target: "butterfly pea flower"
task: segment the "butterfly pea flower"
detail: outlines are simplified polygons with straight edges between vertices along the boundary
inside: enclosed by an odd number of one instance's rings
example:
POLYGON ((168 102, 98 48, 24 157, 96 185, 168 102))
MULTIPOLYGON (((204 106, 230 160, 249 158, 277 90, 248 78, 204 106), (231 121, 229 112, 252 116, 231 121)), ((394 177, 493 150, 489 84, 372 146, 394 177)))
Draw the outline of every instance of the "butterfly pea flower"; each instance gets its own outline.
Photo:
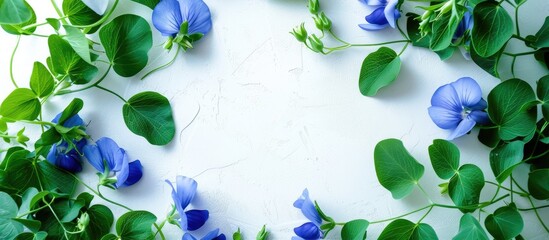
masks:
MULTIPOLYGON (((70 172, 75 173, 82 171, 81 159, 83 147, 87 144, 87 139, 83 138, 79 140, 73 140, 71 144, 65 140, 63 140, 60 142, 53 144, 46 158, 49 162, 57 166, 70 172)), ((62 126, 68 128, 79 126, 85 126, 84 122, 80 116, 76 114, 65 121, 62 126)), ((62 113, 59 113, 52 121, 52 123, 58 123, 62 113)))
POLYGON ((306 239, 305 240, 319 239, 323 238, 323 233, 320 228, 320 226, 322 223, 322 219, 320 215, 315 206, 309 197, 308 189, 305 189, 300 197, 294 202, 293 206, 301 210, 303 214, 310 222, 305 223, 297 228, 294 228, 294 233, 298 236, 291 239, 294 240, 306 239))
POLYGON ((165 36, 169 37, 164 48, 171 49, 173 43, 179 44, 181 46, 185 49, 192 48, 192 43, 200 39, 210 31, 212 27, 211 14, 208 6, 201 0, 163 0, 155 6, 152 15, 152 22, 156 29, 165 36))
POLYGON ((130 186, 134 184, 140 180, 143 173, 141 164, 139 160, 129 162, 129 158, 125 150, 119 147, 111 138, 104 137, 96 141, 95 145, 86 145, 83 149, 84 155, 92 166, 98 170, 100 178, 100 182, 99 184, 110 187, 119 188, 130 186))
POLYGON ((399 9, 397 9, 398 0, 360 0, 364 3, 369 6, 373 6, 378 7, 370 14, 365 17, 367 24, 359 24, 359 27, 365 30, 369 31, 373 31, 383 29, 389 26, 395 29, 397 20, 401 15, 399 9))
MULTIPOLYGON (((199 240, 226 240, 226 236, 223 234, 219 234, 219 229, 216 229, 211 231, 203 237, 199 240)), ((198 238, 195 237, 189 233, 185 233, 182 238, 182 240, 198 240, 198 238)))
POLYGON ((487 102, 482 97, 482 92, 480 87, 476 81, 469 77, 463 77, 454 82, 442 86, 437 89, 433 95, 431 101, 431 106, 428 110, 430 117, 437 126, 443 129, 448 129, 452 131, 447 139, 451 140, 464 135, 470 131, 477 123, 482 124, 486 124, 490 123, 488 115, 484 110, 487 106, 487 102))
POLYGON ((167 180, 165 181, 172 187, 172 197, 177 211, 179 215, 179 225, 183 230, 188 231, 193 231, 198 229, 202 227, 205 223, 209 217, 209 212, 206 210, 191 210, 185 211, 185 210, 191 202, 195 195, 197 190, 197 182, 193 179, 188 177, 182 176, 176 176, 176 184, 175 189, 171 182, 167 180))
MULTIPOLYGON (((453 36, 452 41, 455 44, 457 44, 466 37, 466 33, 472 29, 474 24, 473 17, 471 11, 466 11, 463 16, 453 36)), ((468 43, 468 39, 466 43, 467 45, 468 43)))

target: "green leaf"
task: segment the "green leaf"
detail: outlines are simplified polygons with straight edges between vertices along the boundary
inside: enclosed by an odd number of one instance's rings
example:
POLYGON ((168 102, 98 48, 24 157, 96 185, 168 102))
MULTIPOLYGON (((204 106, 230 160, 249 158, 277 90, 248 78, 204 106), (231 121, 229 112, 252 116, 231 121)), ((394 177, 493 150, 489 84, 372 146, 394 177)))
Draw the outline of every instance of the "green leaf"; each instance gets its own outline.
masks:
POLYGON ((460 153, 458 148, 452 143, 446 140, 437 139, 434 140, 432 145, 429 146, 429 154, 432 165, 436 174, 442 179, 448 179, 452 177, 458 171, 460 158, 460 153))
POLYGON ((37 189, 32 187, 27 189, 26 189, 21 198, 22 200, 19 211, 19 214, 30 212, 28 211, 34 207, 30 205, 32 198, 38 194, 39 193, 37 189))
POLYGON ((369 227, 369 223, 367 220, 361 219, 357 219, 348 222, 344 225, 341 231, 341 238, 347 240, 362 240, 366 239, 367 231, 368 225, 369 227))
MULTIPOLYGON (((64 0, 62 6, 64 14, 68 17, 70 22, 74 25, 88 25, 93 24, 97 22, 101 19, 102 15, 99 15, 80 0, 64 0)), ((99 29, 99 25, 86 32, 90 34, 95 32, 99 29)))
POLYGON ((9 25, 24 23, 29 20, 32 16, 32 10, 24 0, 0 0, 0 24, 11 24, 9 25))
POLYGON ((240 230, 240 229, 239 227, 237 231, 233 233, 233 240, 242 240, 242 236, 240 230))
POLYGON ((487 72, 493 76, 497 78, 499 78, 498 66, 503 52, 503 49, 491 56, 487 57, 482 57, 476 52, 474 48, 470 48, 470 52, 472 60, 480 67, 487 72))
MULTIPOLYGON (((463 164, 459 169, 457 173, 451 178, 448 186, 448 190, 450 197, 456 206, 465 206, 478 205, 481 191, 485 184, 484 176, 482 170, 476 166, 471 164, 463 164)), ((470 208, 460 208, 461 211, 465 213, 470 212, 474 212, 476 209, 468 207, 470 208)))
POLYGON ((35 24, 37 19, 34 11, 31 6, 28 3, 24 2, 27 7, 31 12, 31 16, 28 20, 24 22, 19 24, 13 25, 2 24, 1 26, 6 32, 11 34, 18 35, 22 34, 25 35, 29 35, 33 33, 36 29, 36 27, 26 28, 28 29, 23 30, 23 27, 33 24, 35 24))
POLYGON ((438 238, 434 230, 430 225, 423 223, 416 224, 407 220, 403 219, 398 219, 388 224, 379 236, 378 240, 437 240, 438 238))
POLYGON ((119 237, 113 234, 108 234, 104 236, 100 239, 103 240, 117 240, 121 238, 117 238, 119 237))
POLYGON ((386 47, 381 47, 376 51, 368 55, 364 60, 362 64, 359 80, 359 86, 361 93, 365 96, 372 96, 376 95, 379 89, 392 83, 397 77, 400 71, 401 61, 394 50, 386 47))
POLYGON ((549 199, 549 169, 545 168, 546 169, 540 169, 534 170, 529 173, 528 184, 528 189, 530 194, 535 198, 541 200, 545 200, 549 199))
POLYGON ((374 151, 374 160, 377 177, 380 184, 392 193, 393 198, 398 199, 404 198, 411 193, 414 187, 422 176, 424 172, 424 166, 415 160, 404 147, 402 141, 395 139, 386 139, 377 144, 374 151))
POLYGON ((128 15, 122 15, 116 18, 102 28, 99 33, 100 39, 102 44, 105 48, 106 54, 111 63, 115 72, 121 76, 125 77, 129 77, 134 75, 141 71, 146 65, 148 61, 148 52, 152 46, 152 33, 149 25, 147 21, 141 17, 136 15, 126 14, 128 15))
POLYGON ((38 116, 41 109, 41 105, 39 100, 32 90, 25 88, 17 88, 11 93, 6 97, 0 106, 0 114, 4 117, 9 118, 15 120, 35 120, 38 116))
POLYGON ((147 139, 148 142, 154 145, 166 145, 172 140, 175 134, 175 126, 169 101, 163 96, 155 92, 143 92, 132 96, 123 107, 123 116, 127 127, 134 133, 147 139))
POLYGON ((80 235, 80 239, 101 239, 101 237, 109 233, 114 221, 114 217, 112 211, 107 207, 103 205, 94 205, 85 212, 89 215, 90 221, 88 225, 85 229, 80 235))
POLYGON ((406 29, 413 46, 416 46, 425 48, 429 48, 430 42, 430 35, 421 36, 419 29, 420 24, 419 20, 416 19, 419 15, 413 13, 409 13, 405 16, 407 16, 407 27, 406 29))
POLYGON ((524 226, 523 220, 520 214, 517 210, 513 203, 512 205, 502 207, 498 209, 492 214, 488 215, 485 220, 485 226, 489 233, 496 239, 511 239, 517 236, 521 233, 524 226))
POLYGON ((266 240, 268 237, 268 231, 266 229, 266 225, 263 225, 262 229, 260 230, 256 236, 256 240, 266 240))
POLYGON ((502 49, 511 37, 514 31, 513 22, 507 11, 496 2, 488 1, 477 4, 473 11, 474 26, 473 27, 471 37, 472 45, 477 53, 482 57, 488 57, 493 55, 502 49))
POLYGON ((76 98, 71 101, 71 102, 63 111, 57 123, 59 124, 57 125, 64 125, 65 121, 77 114, 78 114, 83 107, 84 103, 81 99, 77 98, 76 98))
POLYGON ((437 51, 434 52, 439 56, 439 58, 443 61, 444 61, 452 57, 454 53, 457 48, 452 46, 449 47, 443 50, 437 51))
POLYGON ((19 234, 15 239, 16 240, 42 240, 46 239, 47 235, 49 235, 45 232, 41 231, 40 232, 32 233, 27 232, 19 234))
POLYGON ((33 68, 30 81, 30 88, 38 97, 42 98, 49 95, 53 92, 54 88, 54 80, 50 73, 47 69, 43 64, 39 62, 35 62, 33 68))
POLYGON ((41 226, 41 222, 36 220, 25 219, 21 218, 13 218, 12 220, 22 224, 23 225, 33 232, 38 232, 41 226))
POLYGON ((98 68, 88 63, 79 56, 67 41, 56 35, 51 35, 48 39, 48 44, 51 56, 52 72, 61 78, 67 76, 74 84, 85 84, 90 82, 96 75, 98 71, 98 68))
POLYGON ((530 135, 535 129, 537 112, 535 108, 528 110, 522 109, 523 105, 536 100, 534 92, 527 82, 517 79, 512 79, 503 82, 496 86, 488 95, 488 113, 492 122, 499 128, 499 135, 502 140, 511 140, 517 137, 522 137, 530 135))
POLYGON ((55 18, 46 18, 46 20, 51 27, 52 25, 52 28, 56 31, 60 30, 61 24, 60 20, 59 20, 55 18))
POLYGON ((121 239, 128 240, 137 240, 154 239, 152 230, 152 226, 156 220, 156 216, 149 212, 145 211, 131 211, 121 216, 118 220, 116 224, 116 230, 121 239))
POLYGON ((549 47, 549 17, 548 15, 545 19, 544 23, 537 33, 535 35, 535 41, 533 44, 535 47, 540 48, 549 47))
POLYGON ((547 75, 543 77, 537 82, 537 94, 538 98, 542 101, 541 110, 542 108, 542 113, 544 117, 545 121, 549 121, 549 75, 547 75))
POLYGON ((521 162, 524 156, 524 142, 520 141, 514 141, 509 143, 501 145, 497 147, 490 152, 490 162, 491 168, 493 172, 496 177, 496 180, 500 183, 504 182, 511 174, 515 167, 517 167, 521 162))
POLYGON ((454 13, 453 11, 443 15, 442 17, 433 22, 432 31, 432 36, 430 42, 430 48, 434 51, 442 51, 446 49, 451 45, 453 37, 461 20, 463 15, 463 11, 461 10, 454 13))
POLYGON ((480 224, 476 219, 476 218, 469 214, 464 214, 461 218, 460 222, 459 231, 457 235, 452 239, 455 240, 489 240, 489 239, 485 231, 480 224))
POLYGON ((92 64, 89 47, 89 43, 88 40, 83 32, 79 29, 70 25, 63 25, 67 35, 63 37, 70 45, 77 54, 85 61, 90 64, 92 64))
POLYGON ((18 212, 17 204, 15 202, 10 196, 10 195, 4 192, 0 192, 0 207, 1 205, 0 214, 0 229, 3 231, 0 231, 0 239, 11 239, 16 236, 23 231, 23 225, 11 219, 16 217, 18 212))
POLYGON ((133 1, 144 5, 152 9, 154 9, 154 7, 158 4, 160 0, 131 0, 133 1))

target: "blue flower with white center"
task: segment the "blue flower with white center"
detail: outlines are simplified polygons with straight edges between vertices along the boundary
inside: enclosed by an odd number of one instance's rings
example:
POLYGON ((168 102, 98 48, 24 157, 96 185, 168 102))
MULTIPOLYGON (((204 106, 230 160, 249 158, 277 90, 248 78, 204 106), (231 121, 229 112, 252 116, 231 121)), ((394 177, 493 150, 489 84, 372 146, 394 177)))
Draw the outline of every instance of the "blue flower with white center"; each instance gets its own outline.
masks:
POLYGON ((372 31, 383 29, 389 26, 395 29, 397 20, 401 15, 399 9, 397 9, 398 0, 359 0, 369 6, 373 6, 378 7, 370 14, 365 17, 367 24, 359 24, 359 27, 365 30, 372 31))
POLYGON ((139 160, 129 162, 129 158, 125 150, 121 148, 110 138, 105 137, 96 141, 96 145, 86 145, 83 149, 84 155, 90 164, 96 168, 99 172, 101 185, 117 188, 125 187, 133 185, 141 179, 143 173, 141 164, 139 160))
MULTIPOLYGON (((60 142, 53 144, 46 158, 49 162, 57 166, 70 172, 76 173, 82 170, 81 160, 82 152, 83 147, 86 145, 87 141, 84 137, 80 141, 73 140, 71 144, 64 140, 60 142)), ((68 128, 79 126, 84 126, 84 121, 76 114, 65 121, 62 126, 68 128)), ((62 114, 60 113, 51 121, 57 124, 62 114)))
POLYGON ((322 224, 322 219, 315 206, 309 197, 308 189, 304 189, 302 195, 294 202, 293 206, 301 210, 301 211, 306 218, 310 220, 310 221, 294 229, 294 231, 297 236, 292 238, 292 240, 298 240, 303 239, 308 240, 319 239, 323 238, 323 234, 319 226, 322 224))
MULTIPOLYGON (((226 236, 223 234, 219 234, 219 229, 216 229, 211 231, 203 237, 199 239, 201 240, 226 240, 226 236)), ((199 240, 196 238, 189 233, 185 233, 182 238, 182 240, 199 240)))
POLYGON ((176 176, 176 184, 175 189, 171 182, 167 180, 165 181, 172 187, 172 197, 177 211, 179 215, 179 224, 181 228, 186 231, 193 231, 198 229, 202 227, 205 223, 209 217, 209 212, 206 210, 191 210, 185 211, 185 210, 191 202, 195 195, 197 190, 197 183, 194 179, 183 176, 176 176))
POLYGON ((482 124, 486 124, 490 123, 488 115, 484 110, 487 106, 486 102, 482 97, 481 89, 477 82, 473 79, 468 77, 463 77, 452 83, 444 85, 438 88, 433 95, 431 101, 431 106, 428 110, 430 117, 437 126, 443 129, 453 130, 447 139, 451 140, 464 135, 470 131, 477 123, 482 124))

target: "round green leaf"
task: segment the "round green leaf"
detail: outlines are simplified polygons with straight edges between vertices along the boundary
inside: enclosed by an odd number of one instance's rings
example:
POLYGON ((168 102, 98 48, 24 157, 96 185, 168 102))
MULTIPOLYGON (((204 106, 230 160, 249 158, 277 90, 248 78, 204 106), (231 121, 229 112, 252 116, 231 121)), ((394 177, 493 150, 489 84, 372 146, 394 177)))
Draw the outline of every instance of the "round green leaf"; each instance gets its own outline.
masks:
MULTIPOLYGON (((484 176, 482 170, 476 166, 471 164, 466 164, 461 166, 456 174, 450 179, 448 187, 448 192, 450 197, 456 206, 463 206, 478 205, 481 191, 485 184, 484 176)), ((474 212, 476 209, 468 208, 460 208, 461 211, 465 213, 468 212, 474 212)))
POLYGON ((416 224, 407 220, 403 219, 397 219, 389 224, 382 232, 377 240, 437 240, 438 238, 435 231, 430 225, 423 223, 416 224))
POLYGON ((86 212, 90 218, 90 222, 84 231, 80 235, 80 239, 101 239, 101 237, 109 233, 112 225, 114 221, 114 217, 113 214, 109 208, 103 205, 92 205, 86 212))
POLYGON ((39 100, 32 90, 25 88, 19 88, 14 90, 11 94, 6 97, 0 106, 0 114, 4 117, 9 118, 15 120, 33 120, 37 118, 39 114, 41 109, 41 105, 39 100))
POLYGON ((163 96, 155 92, 143 92, 132 96, 123 107, 123 116, 127 127, 135 134, 145 137, 150 144, 157 145, 166 145, 172 140, 175 134, 175 126, 169 101, 163 96))
POLYGON ((489 233, 496 239, 511 239, 517 236, 521 233, 524 226, 523 220, 520 214, 517 210, 513 204, 511 205, 502 207, 498 209, 492 214, 488 215, 485 220, 485 226, 489 233))
POLYGON ((14 200, 10 196, 10 195, 4 192, 0 192, 0 229, 3 231, 0 231, 0 239, 11 239, 16 236, 23 231, 23 225, 11 219, 17 216, 18 209, 17 205, 14 200))
POLYGON ((461 218, 459 227, 459 231, 457 235, 452 239, 454 240, 489 240, 489 239, 485 231, 477 220, 476 218, 469 214, 464 214, 461 218))
MULTIPOLYGON (((64 13, 69 19, 70 22, 74 25, 88 25, 93 24, 99 21, 103 16, 99 15, 80 0, 63 0, 62 8, 64 13)), ((91 28, 87 33, 92 33, 96 32, 99 27, 91 28)))
POLYGON ((54 89, 54 80, 51 74, 43 64, 39 62, 35 62, 33 68, 30 81, 30 88, 38 97, 42 98, 52 93, 54 89))
POLYGON ((534 43, 533 44, 535 47, 540 48, 549 47, 549 17, 548 15, 545 19, 544 23, 537 33, 536 32, 535 39, 536 39, 534 43))
POLYGON ((362 219, 357 219, 348 222, 344 225, 341 231, 341 235, 342 239, 349 240, 362 240, 366 239, 367 229, 369 225, 369 221, 362 219))
POLYGON ((111 63, 115 72, 121 76, 128 77, 135 75, 145 67, 148 61, 148 52, 152 46, 152 33, 149 25, 146 20, 139 16, 127 14, 128 15, 122 15, 116 18, 102 28, 99 33, 100 39, 102 44, 105 48, 106 54, 111 63))
POLYGON ((546 169, 540 169, 532 171, 529 173, 528 184, 528 189, 531 195, 535 198, 541 200, 545 200, 549 199, 549 169, 545 168, 546 169))
POLYGON ((1 26, 6 32, 11 34, 18 35, 22 34, 25 35, 29 35, 33 33, 36 29, 36 27, 32 27, 24 30, 22 28, 29 25, 34 24, 35 24, 37 19, 34 11, 31 6, 28 3, 24 2, 27 7, 31 12, 31 17, 26 21, 22 23, 13 25, 2 24, 1 26))
POLYGON ((496 2, 490 1, 485 1, 475 6, 473 13, 474 25, 472 31, 471 38, 472 44, 476 52, 482 57, 492 56, 503 48, 506 43, 511 37, 514 31, 513 22, 507 11, 496 2))
POLYGON ((96 75, 98 71, 98 68, 88 63, 80 57, 69 43, 58 35, 52 35, 47 39, 51 57, 51 69, 57 78, 68 77, 74 84, 85 84, 91 81, 96 75))
POLYGON ((445 179, 449 179, 458 171, 460 158, 460 153, 458 148, 452 143, 446 140, 437 139, 434 140, 432 145, 429 146, 429 154, 431 162, 435 172, 440 178, 445 179))
POLYGON ((154 239, 152 230, 152 226, 156 220, 156 216, 149 212, 145 211, 131 211, 121 216, 118 220, 116 224, 116 230, 121 239, 128 240, 135 240, 154 239))
POLYGON ((536 100, 535 94, 529 84, 522 80, 518 79, 512 79, 503 82, 496 86, 488 95, 488 113, 493 123, 498 127, 499 135, 502 140, 511 140, 517 137, 522 137, 530 135, 535 129, 537 112, 535 108, 523 109, 524 105, 536 100))
POLYGON ((364 60, 362 64, 359 80, 359 86, 361 93, 365 96, 372 96, 376 95, 379 89, 392 83, 397 77, 400 71, 401 61, 399 57, 394 50, 386 47, 381 47, 376 51, 368 55, 364 60))
POLYGON ((542 101, 542 105, 541 107, 543 116, 546 121, 549 121, 549 75, 547 75, 543 77, 537 82, 537 94, 538 98, 542 101))
POLYGON ((10 25, 24 23, 29 20, 32 16, 32 10, 29 6, 24 0, 0 0, 0 24, 8 24, 10 25))
POLYGON ((513 169, 520 164, 524 156, 524 142, 520 141, 514 141, 509 143, 501 145, 497 147, 490 152, 490 162, 491 168, 498 182, 501 183, 506 180, 508 176, 512 173, 513 169))
POLYGON ((415 160, 404 147, 402 142, 397 139, 386 139, 377 144, 374 151, 374 160, 376 173, 379 183, 392 193, 393 198, 400 199, 405 197, 410 194, 414 187, 422 176, 424 172, 424 166, 415 160))

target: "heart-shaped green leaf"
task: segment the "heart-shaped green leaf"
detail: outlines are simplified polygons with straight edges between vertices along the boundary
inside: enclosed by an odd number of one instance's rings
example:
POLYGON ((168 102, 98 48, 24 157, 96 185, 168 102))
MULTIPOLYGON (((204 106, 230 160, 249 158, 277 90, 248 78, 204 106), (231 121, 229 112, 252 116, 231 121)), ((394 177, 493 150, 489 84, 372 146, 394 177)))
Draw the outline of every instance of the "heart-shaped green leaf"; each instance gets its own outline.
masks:
POLYGON ((471 48, 470 51, 471 57, 472 59, 477 65, 490 74, 495 77, 497 78, 501 77, 499 75, 498 67, 501 56, 503 52, 502 50, 491 56, 487 57, 482 57, 476 52, 474 48, 471 48))
POLYGON ((485 220, 485 226, 489 233, 496 239, 511 239, 517 236, 521 233, 524 226, 523 220, 520 214, 517 210, 513 203, 512 205, 502 207, 498 209, 492 214, 488 215, 485 220))
POLYGON ((23 29, 26 26, 33 24, 35 24, 37 19, 34 11, 31 6, 27 3, 25 2, 26 7, 30 10, 31 14, 31 16, 27 21, 17 24, 12 24, 10 25, 6 24, 2 24, 1 26, 6 32, 11 34, 18 35, 22 34, 25 35, 29 35, 33 33, 36 29, 36 27, 34 27, 23 29))
POLYGON ((511 37, 514 31, 514 27, 513 21, 506 10, 497 2, 491 1, 486 1, 476 5, 473 11, 474 26, 473 27, 471 37, 472 44, 476 52, 480 57, 488 57, 493 55, 502 49, 503 47, 511 37))
POLYGON ((376 95, 379 89, 392 83, 397 77, 400 71, 401 64, 401 60, 394 50, 386 47, 381 47, 376 51, 368 55, 363 61, 359 78, 359 86, 361 93, 365 96, 372 96, 376 95))
POLYGON ((514 141, 509 143, 501 145, 497 147, 490 152, 490 162, 491 168, 493 172, 496 177, 496 180, 500 183, 504 182, 507 178, 512 172, 514 168, 520 164, 523 158, 524 154, 524 142, 520 141, 514 141))
POLYGON ((378 240, 438 240, 436 233, 430 225, 423 223, 416 224, 410 221, 403 219, 398 219, 388 224, 379 236, 378 240))
POLYGON ((52 35, 47 39, 51 57, 51 70, 57 78, 68 78, 75 84, 85 84, 91 81, 96 75, 98 71, 97 67, 91 65, 81 58, 66 40, 57 35, 52 35))
MULTIPOLYGON (((103 16, 99 15, 80 0, 64 0, 62 6, 64 14, 68 17, 70 22, 74 25, 88 25, 93 24, 99 21, 103 16)), ((100 26, 91 29, 86 32, 90 34, 96 32, 99 27, 100 26)))
POLYGON ((0 24, 7 24, 11 25, 24 23, 28 21, 32 16, 32 10, 29 6, 24 0, 0 0, 0 24))
POLYGON ((4 117, 9 118, 15 120, 33 120, 37 118, 39 114, 41 109, 41 105, 39 100, 33 91, 29 89, 25 88, 17 88, 11 93, 6 97, 0 106, 0 114, 4 117))
POLYGON ((142 92, 130 98, 127 103, 123 107, 123 112, 124 120, 128 128, 135 134, 145 137, 149 143, 156 145, 164 145, 170 142, 173 138, 175 134, 175 126, 169 101, 163 96, 155 92, 142 92))
POLYGON ((152 230, 152 226, 156 220, 156 216, 149 212, 145 211, 131 211, 121 216, 118 220, 116 224, 116 231, 121 239, 131 240, 154 239, 152 230))
POLYGON ((100 39, 102 44, 105 48, 106 54, 110 61, 116 73, 121 76, 128 77, 135 75, 145 67, 148 61, 148 52, 152 46, 152 33, 149 25, 146 20, 139 16, 127 14, 128 15, 122 15, 116 18, 102 28, 99 33, 100 39))
POLYGON ((39 62, 35 62, 33 68, 30 81, 30 88, 38 97, 42 98, 52 93, 54 89, 54 80, 51 74, 43 64, 39 62))
POLYGON ((83 32, 79 29, 69 25, 63 25, 67 35, 63 37, 70 45, 73 49, 82 59, 88 63, 92 64, 92 62, 89 48, 89 44, 88 40, 83 32))
POLYGON ((460 153, 458 148, 452 143, 448 141, 440 139, 434 140, 432 145, 429 146, 429 154, 431 162, 436 174, 443 179, 449 179, 458 171, 460 158, 460 153))
POLYGON ((529 173, 528 184, 528 189, 531 195, 535 198, 541 200, 545 200, 549 199, 549 169, 545 168, 543 169, 539 169, 532 171, 529 173))
POLYGON ((23 231, 23 225, 18 222, 11 220, 17 216, 18 210, 17 204, 15 202, 10 196, 10 195, 4 192, 0 192, 0 204, 1 208, 0 215, 0 229, 3 229, 0 232, 0 239, 11 239, 16 236, 23 231))
MULTIPOLYGON (((450 179, 448 187, 448 192, 450 197, 456 206, 472 206, 478 205, 481 191, 485 184, 484 180, 484 176, 482 170, 476 166, 471 164, 466 164, 461 166, 456 174, 450 179)), ((460 208, 461 211, 465 213, 468 212, 473 212, 477 209, 469 207, 467 208, 460 208)))
POLYGON ((414 187, 422 176, 424 172, 424 166, 422 165, 413 158, 405 148, 402 142, 396 139, 386 139, 377 144, 374 151, 374 160, 377 177, 380 184, 392 193, 393 198, 400 199, 405 197, 410 194, 414 187))
POLYGON ((540 48, 549 47, 549 17, 548 15, 545 19, 544 23, 542 26, 535 35, 535 41, 533 44, 535 47, 540 48))
POLYGON ((476 218, 469 214, 464 214, 461 218, 459 227, 459 231, 457 235, 452 239, 455 240, 489 240, 489 239, 485 231, 480 224, 476 219, 476 218))
POLYGON ((537 94, 538 98, 542 101, 542 105, 541 107, 543 116, 546 121, 549 121, 549 75, 547 75, 543 77, 537 82, 537 94))
POLYGON ((348 222, 344 225, 341 231, 341 238, 347 240, 362 240, 366 239, 367 229, 369 225, 369 221, 362 219, 357 219, 348 222))

